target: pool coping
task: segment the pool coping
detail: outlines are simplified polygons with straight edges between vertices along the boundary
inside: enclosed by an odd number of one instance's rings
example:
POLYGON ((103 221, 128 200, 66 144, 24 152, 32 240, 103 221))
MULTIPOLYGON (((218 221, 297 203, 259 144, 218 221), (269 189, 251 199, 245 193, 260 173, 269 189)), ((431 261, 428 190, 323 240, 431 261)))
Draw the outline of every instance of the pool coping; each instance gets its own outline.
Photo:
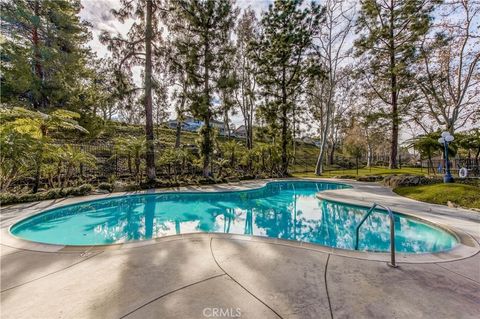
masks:
MULTIPOLYGON (((17 216, 8 221, 9 226, 0 228, 0 243, 10 247, 22 250, 55 253, 78 253, 85 255, 101 251, 120 250, 160 244, 164 242, 188 239, 195 240, 209 238, 255 242, 261 244, 270 244, 279 245, 359 259, 389 262, 391 253, 379 252, 359 251, 330 247, 312 243, 251 235, 231 234, 205 232, 170 235, 148 240, 142 240, 125 243, 102 245, 64 245, 52 244, 30 241, 17 237, 10 233, 10 228, 20 221, 43 213, 50 210, 83 202, 126 196, 183 192, 199 193, 208 192, 219 192, 217 184, 191 187, 180 187, 130 192, 120 192, 107 194, 86 196, 71 198, 65 203, 61 202, 44 209, 34 209, 34 211, 17 216)), ((404 211, 395 207, 394 212, 435 226, 455 236, 459 243, 453 248, 445 252, 410 254, 396 252, 397 263, 431 263, 448 262, 468 258, 480 252, 480 245, 471 235, 454 227, 433 221, 423 216, 404 211)), ((324 192, 332 193, 341 192, 347 189, 356 189, 359 183, 348 180, 341 180, 333 181, 328 179, 314 178, 278 178, 262 180, 247 181, 225 184, 221 184, 222 187, 228 186, 220 192, 248 191, 262 188, 271 182, 292 181, 313 181, 335 184, 343 184, 352 187, 321 192, 315 196, 321 200, 364 207, 368 207, 366 203, 356 200, 340 201, 324 192)))

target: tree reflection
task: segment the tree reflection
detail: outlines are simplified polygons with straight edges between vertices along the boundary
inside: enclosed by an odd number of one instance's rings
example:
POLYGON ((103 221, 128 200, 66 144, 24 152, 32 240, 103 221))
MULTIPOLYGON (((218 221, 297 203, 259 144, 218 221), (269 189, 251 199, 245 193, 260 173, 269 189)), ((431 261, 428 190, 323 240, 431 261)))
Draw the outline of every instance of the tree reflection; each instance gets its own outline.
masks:
MULTIPOLYGON (((249 191, 226 193, 176 193, 122 197, 81 204, 54 210, 48 214, 33 218, 20 227, 15 227, 14 231, 21 236, 22 232, 28 233, 30 239, 45 238, 49 232, 56 231, 69 241, 64 243, 86 244, 112 243, 155 238, 161 236, 193 232, 216 232, 263 236, 315 243, 340 248, 353 249, 355 242, 355 228, 368 209, 316 199, 315 194, 319 191, 338 188, 337 184, 330 184, 307 182, 273 183, 261 189, 249 191)), ((455 239, 445 232, 413 220, 395 216, 396 239, 396 247, 398 251, 414 252, 445 250, 455 245, 455 239)), ((359 250, 388 251, 390 247, 389 219, 385 212, 378 210, 371 214, 359 230, 359 250)))

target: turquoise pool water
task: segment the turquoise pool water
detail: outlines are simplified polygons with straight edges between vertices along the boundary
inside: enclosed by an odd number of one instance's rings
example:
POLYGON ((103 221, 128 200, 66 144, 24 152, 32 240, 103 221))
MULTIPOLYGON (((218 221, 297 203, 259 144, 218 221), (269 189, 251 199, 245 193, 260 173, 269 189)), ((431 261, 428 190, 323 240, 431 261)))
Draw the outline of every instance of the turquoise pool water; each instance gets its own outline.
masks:
MULTIPOLYGON (((255 190, 231 192, 201 193, 170 193, 126 196, 80 203, 51 210, 21 221, 10 228, 13 234, 24 239, 45 243, 69 245, 96 245, 128 242, 184 233, 211 232, 252 235, 300 241, 347 249, 354 249, 355 227, 368 209, 321 200, 314 196, 319 191, 350 187, 344 184, 295 181, 269 183, 265 187, 255 190)), ((446 231, 401 215, 395 215, 396 251, 414 253, 443 251, 456 246, 456 239, 446 231)), ((389 222, 387 214, 382 211, 375 211, 360 228, 359 249, 373 251, 389 251, 389 222)))

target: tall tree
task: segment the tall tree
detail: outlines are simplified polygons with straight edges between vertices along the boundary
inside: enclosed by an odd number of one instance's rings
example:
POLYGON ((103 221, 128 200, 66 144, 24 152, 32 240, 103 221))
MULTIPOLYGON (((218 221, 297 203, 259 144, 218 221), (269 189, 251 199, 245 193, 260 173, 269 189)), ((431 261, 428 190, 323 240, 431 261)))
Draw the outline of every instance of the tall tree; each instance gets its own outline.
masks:
POLYGON ((176 116, 176 121, 175 148, 179 148, 181 144, 181 137, 182 125, 186 117, 188 106, 188 98, 187 96, 191 86, 191 82, 188 77, 187 70, 187 61, 188 59, 185 53, 185 48, 188 48, 192 37, 185 30, 181 30, 181 32, 176 32, 175 27, 176 22, 174 14, 172 18, 168 20, 169 28, 167 39, 169 45, 167 45, 167 58, 168 72, 173 89, 172 96, 172 101, 174 105, 176 116))
POLYGON ((143 67, 143 87, 136 87, 125 93, 134 93, 140 90, 144 93, 142 97, 143 101, 145 118, 146 154, 146 168, 147 182, 152 182, 156 179, 153 116, 153 90, 155 80, 153 74, 153 67, 161 64, 156 60, 160 59, 162 53, 161 49, 162 37, 161 23, 168 9, 162 8, 163 0, 121 0, 122 6, 119 10, 112 10, 113 15, 122 23, 129 19, 135 20, 125 38, 119 34, 113 36, 107 32, 103 32, 101 36, 101 42, 108 44, 108 49, 112 51, 114 58, 119 60, 117 67, 120 70, 125 70, 131 74, 133 67, 138 66, 143 67))
POLYGON ((258 37, 258 22, 256 18, 255 13, 251 8, 247 8, 243 12, 238 22, 236 29, 236 44, 237 52, 235 60, 236 66, 236 74, 238 82, 235 92, 235 99, 243 117, 246 136, 246 145, 248 149, 253 149, 253 122, 256 105, 257 89, 256 76, 257 68, 253 59, 252 44, 258 37))
POLYGON ((81 21, 78 15, 81 9, 80 0, 7 0, 0 3, 1 34, 2 39, 1 72, 1 94, 2 102, 36 108, 59 107, 72 109, 79 106, 72 102, 77 99, 80 92, 77 88, 82 86, 82 78, 89 51, 83 45, 91 38, 88 29, 88 23, 81 21))
POLYGON ((202 138, 201 152, 203 160, 203 174, 206 178, 211 175, 211 160, 213 148, 213 133, 211 123, 215 113, 214 104, 214 99, 218 98, 219 90, 220 70, 225 61, 231 54, 231 32, 233 28, 237 11, 234 7, 233 1, 229 0, 218 1, 214 0, 181 0, 174 2, 175 6, 173 18, 176 23, 171 26, 176 34, 187 32, 190 36, 187 42, 184 37, 176 37, 175 44, 181 53, 179 57, 185 60, 186 71, 191 90, 187 93, 191 113, 196 117, 202 120, 204 124, 201 130, 202 138))
POLYGON ((327 147, 327 141, 333 119, 332 115, 334 111, 337 91, 337 86, 341 76, 349 76, 351 73, 341 71, 346 59, 350 57, 351 45, 350 48, 347 39, 353 26, 354 12, 354 5, 345 0, 327 0, 325 3, 325 19, 321 26, 320 32, 315 40, 316 50, 322 64, 326 70, 325 78, 318 79, 313 87, 313 97, 318 97, 313 99, 312 104, 315 108, 317 112, 313 113, 321 117, 320 133, 321 142, 315 170, 316 175, 321 175, 323 172, 323 167, 324 159, 327 147), (317 86, 321 86, 320 90, 317 86))
POLYGON ((480 2, 464 0, 460 1, 448 0, 437 8, 438 21, 435 22, 431 31, 423 37, 421 47, 416 79, 423 96, 421 103, 418 109, 420 113, 427 115, 427 118, 421 117, 423 121, 432 121, 438 126, 452 133, 466 124, 475 122, 475 116, 480 116, 480 62, 479 30, 480 26, 480 2))
POLYGON ((437 0, 360 0, 361 8, 358 19, 357 25, 360 36, 355 44, 358 54, 367 54, 368 70, 365 72, 371 75, 366 78, 371 87, 382 101, 391 108, 387 115, 391 121, 391 144, 389 164, 389 168, 398 168, 397 153, 398 149, 399 129, 402 120, 401 105, 405 105, 409 98, 405 89, 411 80, 410 69, 414 61, 415 51, 418 46, 421 36, 428 32, 431 22, 430 15, 437 0))
POLYGON ((313 38, 319 33, 319 27, 323 12, 320 6, 312 2, 310 6, 304 6, 302 0, 276 0, 269 8, 261 20, 262 32, 254 46, 256 54, 255 59, 259 67, 257 80, 261 87, 261 92, 267 102, 263 104, 262 111, 266 120, 273 128, 279 127, 280 131, 282 168, 281 174, 288 175, 289 156, 288 152, 292 134, 291 125, 291 119, 297 103, 295 98, 299 95, 306 81, 309 77, 320 73, 319 64, 309 56, 312 52, 313 38))

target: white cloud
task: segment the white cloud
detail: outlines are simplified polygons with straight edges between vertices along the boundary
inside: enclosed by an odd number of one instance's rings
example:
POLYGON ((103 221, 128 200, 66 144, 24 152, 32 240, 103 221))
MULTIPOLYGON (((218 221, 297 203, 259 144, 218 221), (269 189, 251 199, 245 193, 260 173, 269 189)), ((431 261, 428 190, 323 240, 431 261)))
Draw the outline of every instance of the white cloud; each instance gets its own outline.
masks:
POLYGON ((99 42, 99 35, 104 31, 112 33, 117 33, 126 34, 131 25, 131 22, 121 23, 115 18, 111 12, 111 10, 120 8, 121 4, 119 0, 86 0, 82 2, 83 8, 80 13, 80 17, 92 24, 92 39, 89 44, 93 51, 96 52, 99 57, 103 57, 109 54, 109 53, 105 46, 99 42))

